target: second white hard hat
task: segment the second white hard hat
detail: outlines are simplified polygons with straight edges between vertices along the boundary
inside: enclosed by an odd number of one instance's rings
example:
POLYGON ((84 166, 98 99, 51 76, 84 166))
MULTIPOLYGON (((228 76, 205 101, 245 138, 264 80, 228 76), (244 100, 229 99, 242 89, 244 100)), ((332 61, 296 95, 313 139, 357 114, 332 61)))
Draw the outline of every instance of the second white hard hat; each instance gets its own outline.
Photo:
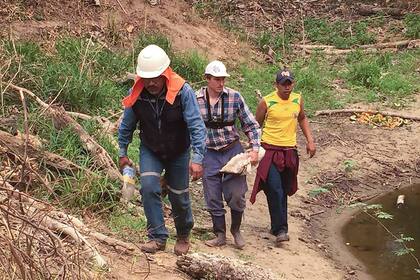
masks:
POLYGON ((228 77, 230 76, 227 72, 225 65, 220 61, 216 60, 214 60, 207 65, 205 70, 205 74, 207 74, 211 75, 215 77, 228 77))
POLYGON ((148 45, 139 53, 137 63, 136 71, 137 75, 143 78, 155 78, 159 76, 167 69, 170 64, 170 59, 166 53, 163 49, 156 45, 148 45))

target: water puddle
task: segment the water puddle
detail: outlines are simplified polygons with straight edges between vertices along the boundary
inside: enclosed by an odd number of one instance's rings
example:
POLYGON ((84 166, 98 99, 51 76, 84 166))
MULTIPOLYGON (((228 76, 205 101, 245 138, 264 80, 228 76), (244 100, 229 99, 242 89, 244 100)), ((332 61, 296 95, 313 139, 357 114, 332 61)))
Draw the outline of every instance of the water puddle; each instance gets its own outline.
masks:
MULTIPOLYGON (((349 249, 357 258, 363 262, 368 271, 375 279, 382 280, 406 280, 420 279, 420 274, 415 271, 417 267, 417 262, 408 254, 400 256, 396 254, 397 250, 401 252, 402 246, 400 243, 394 241, 394 238, 378 223, 361 211, 350 222, 345 225, 342 232, 346 243, 349 249)), ((413 254, 420 259, 420 183, 388 194, 370 203, 383 205, 382 211, 387 213, 393 215, 393 219, 389 220, 379 219, 392 233, 399 237, 401 234, 414 238, 414 241, 406 242, 407 246, 414 249, 413 254), (405 195, 405 202, 403 206, 397 208, 396 204, 398 195, 405 195)))

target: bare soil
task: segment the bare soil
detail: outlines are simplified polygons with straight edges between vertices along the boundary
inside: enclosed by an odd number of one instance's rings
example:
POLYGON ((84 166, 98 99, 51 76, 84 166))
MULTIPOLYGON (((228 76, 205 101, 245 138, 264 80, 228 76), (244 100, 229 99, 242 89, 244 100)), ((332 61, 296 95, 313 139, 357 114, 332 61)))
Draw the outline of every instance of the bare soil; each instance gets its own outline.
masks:
POLYGON ((0 37, 10 37, 15 39, 34 40, 52 44, 55 39, 68 35, 94 37, 112 48, 130 48, 137 35, 142 32, 163 33, 169 38, 174 49, 181 52, 195 50, 205 55, 210 59, 228 59, 237 63, 243 61, 252 55, 251 49, 245 44, 238 41, 236 37, 229 34, 214 23, 204 20, 194 13, 190 6, 184 1, 160 1, 160 5, 152 6, 146 1, 122 0, 100 0, 101 6, 95 6, 93 1, 73 1, 63 0, 55 1, 49 0, 45 1, 35 0, 24 2, 8 0, 0 0, 0 37))
MULTIPOLYGON (((317 144, 317 155, 311 159, 306 156, 304 138, 299 134, 299 150, 301 157, 301 167, 299 173, 299 192, 289 199, 289 228, 291 240, 281 248, 274 247, 274 237, 269 234, 269 217, 264 193, 260 193, 256 203, 248 206, 242 230, 248 245, 242 250, 233 249, 231 237, 227 246, 215 249, 206 247, 202 241, 196 239, 192 241, 192 250, 234 257, 257 264, 276 273, 280 279, 367 279, 362 266, 346 253, 339 235, 338 221, 344 222, 347 216, 334 213, 336 205, 360 200, 420 181, 420 123, 413 122, 407 125, 393 129, 378 128, 351 122, 348 117, 332 116, 311 119, 311 125, 317 144), (330 193, 310 198, 307 193, 313 188, 328 185, 333 187, 330 193), (344 160, 353 160, 355 165, 350 172, 344 170, 344 160)), ((55 39, 65 35, 94 36, 103 41, 112 48, 129 48, 137 33, 143 30, 155 30, 167 34, 177 51, 196 49, 212 58, 227 59, 239 62, 253 55, 251 48, 240 42, 209 20, 204 20, 194 13, 187 1, 171 1, 161 0, 159 5, 151 7, 146 1, 120 0, 123 10, 116 0, 103 0, 100 7, 93 6, 94 1, 37 0, 25 1, 0 0, 0 37, 11 36, 15 39, 32 39, 48 45, 53 43, 55 39)), ((108 279, 173 279, 189 279, 176 269, 173 244, 168 244, 166 252, 147 257, 140 253, 131 255, 101 246, 100 251, 111 264, 111 271, 103 276, 108 279)), ((202 203, 201 185, 193 185, 191 189, 195 198, 194 212, 196 219, 195 235, 204 236, 211 231, 211 223, 206 213, 201 212, 202 203)), ((420 114, 420 96, 416 95, 417 101, 403 111, 416 115, 420 114)), ((310 8, 320 4, 324 8, 317 11, 325 14, 329 11, 325 1, 310 1, 310 8)), ((264 7, 259 13, 276 12, 277 7, 272 0, 271 8, 264 7)), ((249 187, 253 185, 253 177, 249 176, 249 187)), ((246 8, 250 3, 243 1, 246 8)))

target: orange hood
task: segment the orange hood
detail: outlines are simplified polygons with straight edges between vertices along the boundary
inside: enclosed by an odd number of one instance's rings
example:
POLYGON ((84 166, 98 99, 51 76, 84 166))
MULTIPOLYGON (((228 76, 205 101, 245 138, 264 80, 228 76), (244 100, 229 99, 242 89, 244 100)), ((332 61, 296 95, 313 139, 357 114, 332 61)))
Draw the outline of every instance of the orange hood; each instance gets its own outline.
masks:
MULTIPOLYGON (((178 93, 186 81, 180 76, 173 71, 169 66, 162 74, 166 79, 166 89, 167 87, 166 101, 172 105, 178 93)), ((135 103, 140 95, 144 87, 144 83, 141 77, 136 75, 135 82, 132 88, 130 95, 124 98, 122 102, 123 106, 126 108, 132 107, 135 103)))

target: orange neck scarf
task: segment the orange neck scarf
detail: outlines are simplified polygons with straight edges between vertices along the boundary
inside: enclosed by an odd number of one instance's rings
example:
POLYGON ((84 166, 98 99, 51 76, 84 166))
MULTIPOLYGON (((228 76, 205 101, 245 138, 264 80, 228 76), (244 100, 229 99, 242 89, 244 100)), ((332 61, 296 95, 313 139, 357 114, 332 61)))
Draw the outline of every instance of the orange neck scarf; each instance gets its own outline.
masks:
MULTIPOLYGON (((178 93, 186 81, 180 76, 173 71, 169 66, 161 75, 166 78, 166 89, 167 87, 166 101, 172 105, 178 93)), ((132 88, 130 95, 124 98, 122 102, 123 106, 126 108, 132 107, 135 103, 140 95, 144 87, 144 83, 141 77, 136 75, 135 82, 132 88)))

